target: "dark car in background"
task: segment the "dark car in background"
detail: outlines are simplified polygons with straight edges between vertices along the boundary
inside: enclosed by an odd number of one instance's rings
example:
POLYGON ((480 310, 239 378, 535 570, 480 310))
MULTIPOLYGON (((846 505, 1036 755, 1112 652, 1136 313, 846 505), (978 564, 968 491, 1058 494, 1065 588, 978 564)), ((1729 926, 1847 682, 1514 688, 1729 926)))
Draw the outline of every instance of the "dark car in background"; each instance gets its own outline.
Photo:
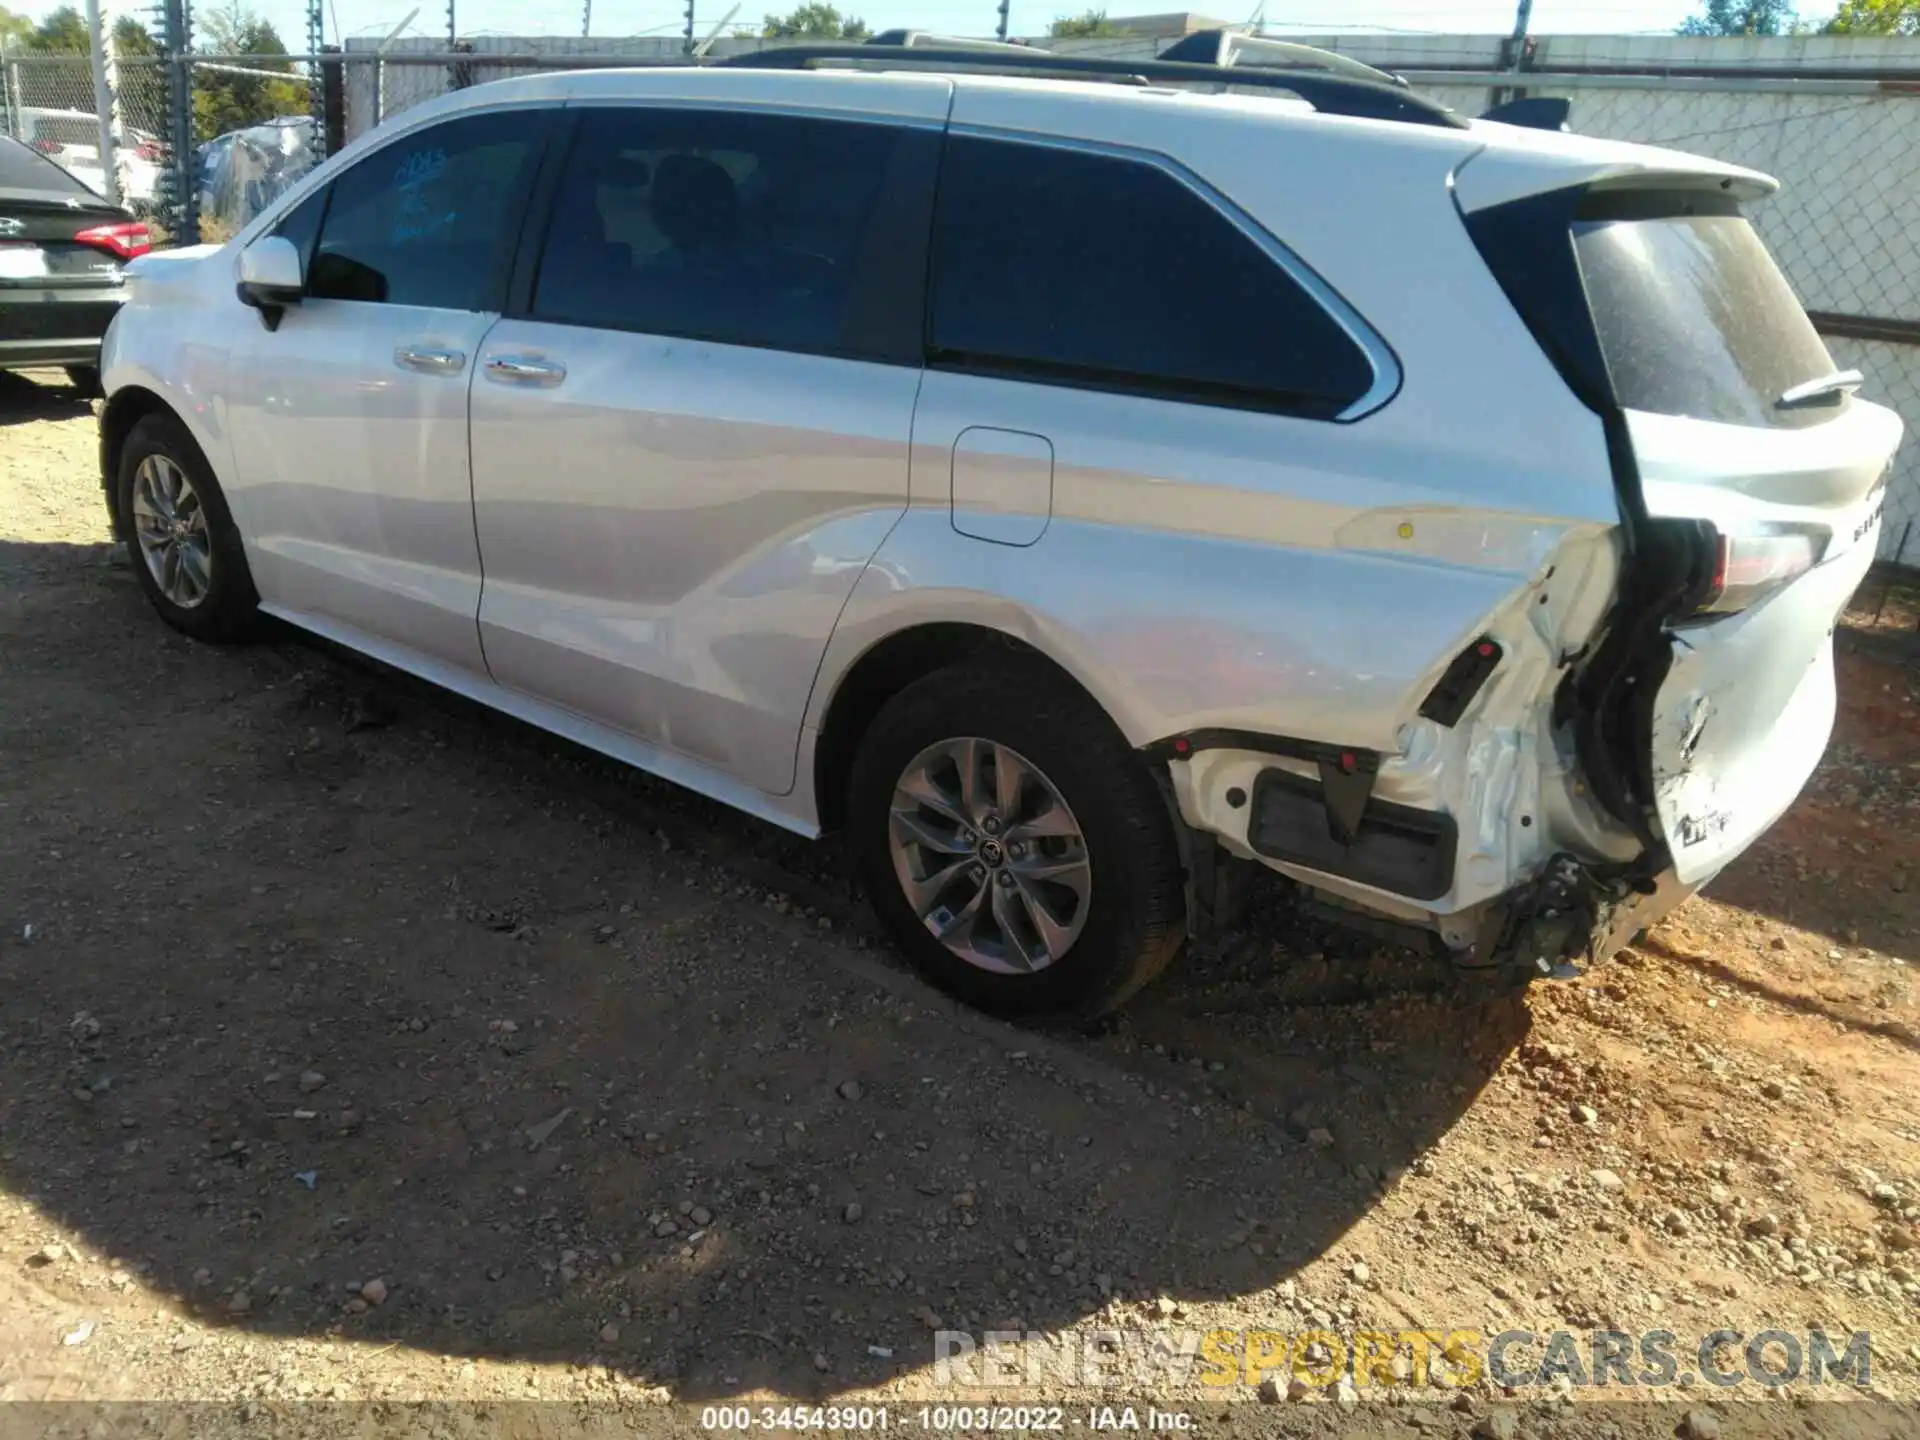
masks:
POLYGON ((151 247, 149 228, 123 207, 113 204, 33 147, 0 135, 0 370, 45 366, 64 367, 74 384, 91 392, 98 387, 99 343, 123 299, 123 265, 151 247))

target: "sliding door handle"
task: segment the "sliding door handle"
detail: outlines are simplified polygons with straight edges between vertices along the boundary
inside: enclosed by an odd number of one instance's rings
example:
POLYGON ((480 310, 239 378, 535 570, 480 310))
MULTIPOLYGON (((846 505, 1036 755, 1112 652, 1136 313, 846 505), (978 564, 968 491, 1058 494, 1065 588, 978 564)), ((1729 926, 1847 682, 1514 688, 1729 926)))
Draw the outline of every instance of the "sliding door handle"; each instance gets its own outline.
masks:
POLYGON ((490 355, 484 361, 484 372, 488 380, 505 384, 550 387, 560 385, 567 373, 565 365, 557 361, 526 355, 490 355))
POLYGON ((455 375, 461 373, 466 363, 466 352, 457 349, 420 345, 400 345, 394 350, 394 362, 398 367, 419 373, 441 375, 455 375))

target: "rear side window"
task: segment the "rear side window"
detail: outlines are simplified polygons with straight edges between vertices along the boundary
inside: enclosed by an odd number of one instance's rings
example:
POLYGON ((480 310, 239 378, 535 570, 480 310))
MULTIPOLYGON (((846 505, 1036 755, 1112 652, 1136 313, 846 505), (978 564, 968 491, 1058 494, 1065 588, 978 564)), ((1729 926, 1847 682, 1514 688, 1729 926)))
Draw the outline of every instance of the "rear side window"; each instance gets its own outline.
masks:
POLYGON ((1373 385, 1373 368, 1355 340, 1256 240, 1175 175, 1146 162, 1042 145, 953 136, 943 162, 936 229, 931 336, 935 363, 1020 377, 1150 394, 1167 398, 1333 418, 1363 396, 1373 385))
POLYGON ((763 347, 918 362, 926 237, 938 143, 937 134, 905 127, 784 115, 652 107, 591 110, 583 119, 564 169, 530 309, 541 320, 763 347))
POLYGON ((308 294, 320 298, 473 311, 497 309, 527 182, 546 125, 543 112, 503 111, 457 119, 423 129, 364 158, 331 184, 332 196, 308 274, 308 294))
POLYGON ((1836 404, 1781 409, 1775 403, 1784 390, 1833 372, 1830 354, 1761 240, 1731 201, 1717 196, 1693 202, 1681 196, 1600 196, 1584 201, 1571 226, 1579 266, 1615 398, 1624 407, 1697 419, 1757 426, 1804 426, 1833 418, 1836 404))
POLYGON ((14 188, 54 192, 96 202, 99 197, 90 189, 63 169, 24 143, 0 135, 0 188, 14 188))

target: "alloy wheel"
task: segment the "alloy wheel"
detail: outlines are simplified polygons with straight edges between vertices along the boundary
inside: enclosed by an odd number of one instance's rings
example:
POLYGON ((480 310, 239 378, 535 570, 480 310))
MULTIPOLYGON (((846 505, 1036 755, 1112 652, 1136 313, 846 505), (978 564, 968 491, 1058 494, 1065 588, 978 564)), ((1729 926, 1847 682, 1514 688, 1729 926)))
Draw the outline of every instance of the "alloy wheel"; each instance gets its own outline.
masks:
POLYGON ((200 606, 210 592, 212 576, 212 547, 206 512, 198 494, 181 468, 166 456, 154 452, 141 460, 134 474, 131 498, 133 526, 141 555, 158 588, 168 601, 184 610, 200 606))
POLYGON ((1063 958, 1081 932, 1089 915, 1092 873, 1082 829, 1059 791, 1038 767, 1005 745, 977 737, 958 737, 930 745, 910 762, 898 780, 890 812, 890 845, 894 870, 908 902, 932 934, 956 956, 992 973, 1023 974, 1041 970, 1063 958))

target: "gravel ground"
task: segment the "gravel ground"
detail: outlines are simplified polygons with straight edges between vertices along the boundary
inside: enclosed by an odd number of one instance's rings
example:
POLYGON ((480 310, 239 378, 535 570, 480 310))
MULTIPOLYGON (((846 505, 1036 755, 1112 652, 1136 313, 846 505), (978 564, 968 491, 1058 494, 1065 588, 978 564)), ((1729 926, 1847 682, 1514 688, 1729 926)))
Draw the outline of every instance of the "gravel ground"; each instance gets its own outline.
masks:
POLYGON ((1022 1033, 956 1010, 905 974, 873 933, 838 858, 530 731, 285 635, 246 649, 197 647, 160 625, 105 537, 91 410, 50 381, 0 377, 0 1400, 221 1402, 184 1432, 349 1434, 373 1411, 299 1401, 431 1402, 419 1433, 463 1433, 475 1400, 553 1402, 526 1433, 587 1433, 596 1416, 653 1433, 696 1426, 703 1404, 1045 1402, 1080 1406, 1152 1399, 1209 1427, 1400 1436, 1810 1433, 1913 1434, 1911 1411, 1815 1398, 1920 1400, 1920 1134, 1914 962, 1920 961, 1920 683, 1907 596, 1842 633, 1843 718, 1827 762, 1798 806, 1732 873, 1609 967, 1514 999, 1463 995, 1429 964, 1312 930, 1264 895, 1246 934, 1183 963, 1096 1034, 1022 1033), (1670 1387, 1662 1405, 1593 1404, 1586 1388, 1421 1385, 1405 1357, 1358 1394, 1207 1386, 1169 1371, 986 1388, 944 1383, 933 1367, 934 1331, 1039 1330, 1074 1348, 1112 1331, 1127 1367, 1197 1331, 1536 1330, 1675 1331, 1688 1376, 1697 1335, 1872 1331, 1868 1387, 1670 1387))

